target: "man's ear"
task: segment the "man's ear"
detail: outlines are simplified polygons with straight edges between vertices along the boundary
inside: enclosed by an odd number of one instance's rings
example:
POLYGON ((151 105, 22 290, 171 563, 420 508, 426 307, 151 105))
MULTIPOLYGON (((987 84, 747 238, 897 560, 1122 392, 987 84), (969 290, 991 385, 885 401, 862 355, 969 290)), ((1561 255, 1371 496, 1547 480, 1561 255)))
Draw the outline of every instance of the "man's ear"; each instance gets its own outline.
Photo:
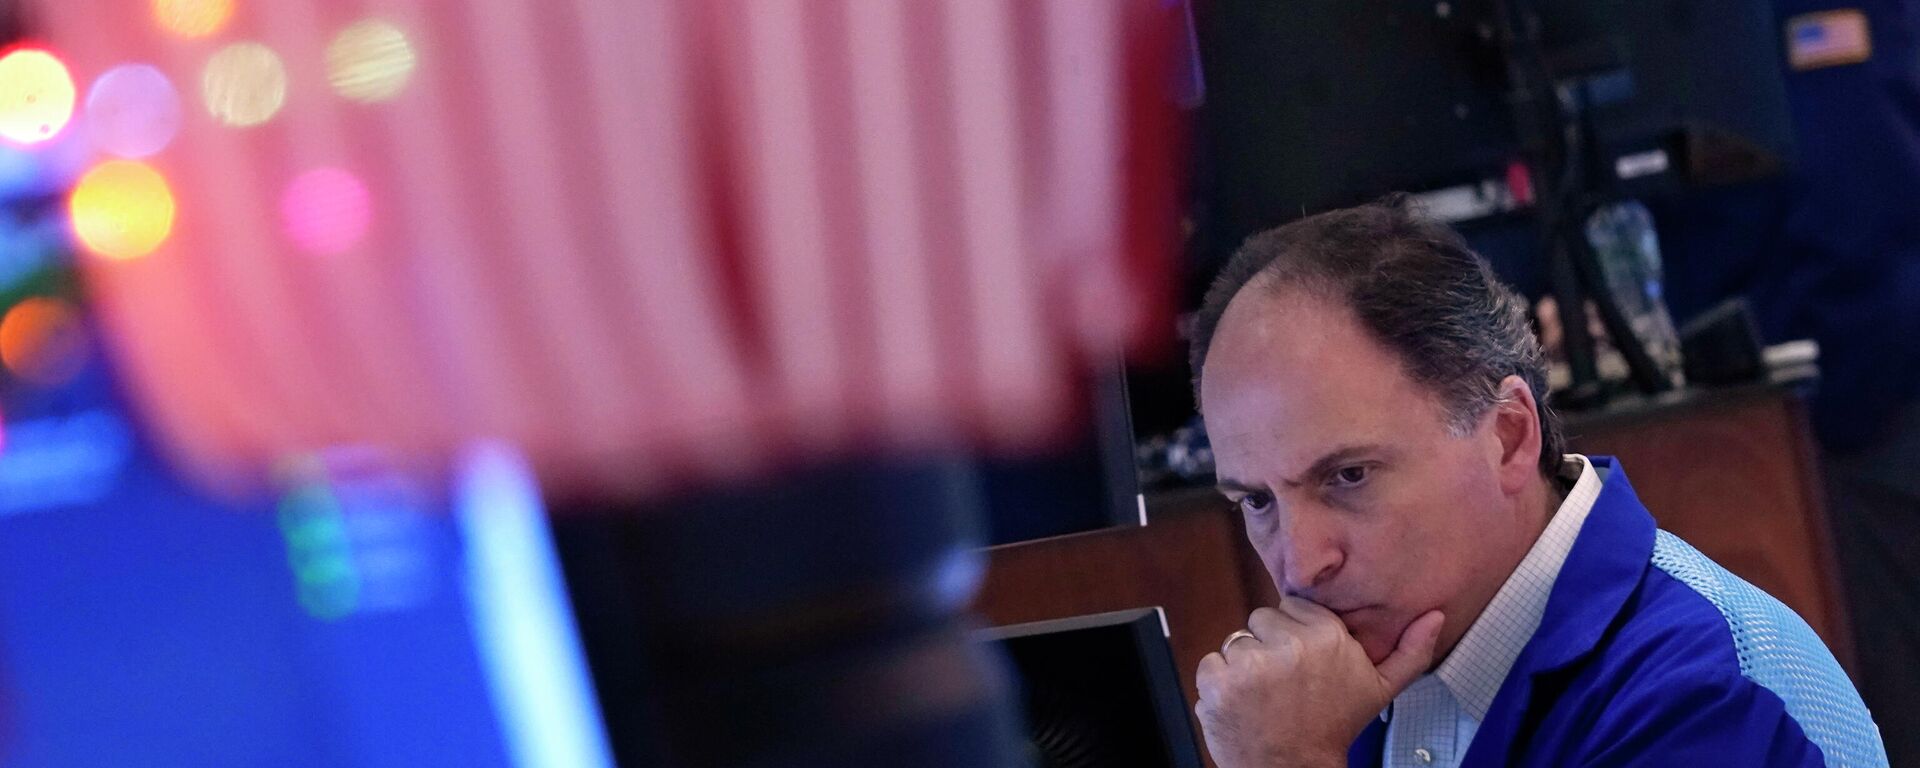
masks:
POLYGON ((1539 455, 1542 444, 1538 406, 1529 386, 1520 376, 1510 375, 1501 381, 1497 389, 1499 400, 1489 414, 1493 435, 1498 442, 1497 469, 1503 491, 1509 494, 1519 493, 1539 472, 1539 455))

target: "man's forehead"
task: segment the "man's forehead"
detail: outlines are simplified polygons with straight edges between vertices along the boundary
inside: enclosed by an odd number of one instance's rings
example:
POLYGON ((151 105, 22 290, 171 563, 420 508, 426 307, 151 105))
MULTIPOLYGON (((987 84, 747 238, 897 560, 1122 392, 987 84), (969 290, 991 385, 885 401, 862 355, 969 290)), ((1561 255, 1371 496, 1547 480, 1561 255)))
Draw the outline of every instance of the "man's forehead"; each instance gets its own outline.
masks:
POLYGON ((1333 332, 1346 330, 1345 326, 1359 327, 1350 307, 1337 300, 1299 286, 1277 287, 1263 276, 1250 281, 1227 305, 1216 328, 1213 343, 1215 348, 1257 345, 1270 340, 1277 334, 1289 335, 1296 342, 1326 339, 1333 332))
POLYGON ((1326 454, 1354 445, 1390 445, 1403 441, 1417 418, 1436 417, 1426 389, 1408 379, 1398 357, 1366 332, 1357 315, 1343 305, 1300 290, 1275 291, 1250 285, 1254 300, 1245 304, 1237 297, 1224 317, 1202 377, 1202 414, 1221 471, 1302 472, 1326 454))
POLYGON ((1350 422, 1330 422, 1325 425, 1289 425, 1266 423, 1226 431, 1220 435, 1209 434, 1213 444, 1216 466, 1221 478, 1246 479, 1250 476, 1278 472, 1290 477, 1308 472, 1315 463, 1328 457, 1351 453, 1367 448, 1386 450, 1399 441, 1404 435, 1379 423, 1350 422))
POLYGON ((1400 372, 1397 359, 1368 335, 1356 316, 1346 307, 1296 291, 1273 295, 1250 288, 1258 297, 1237 297, 1224 316, 1201 374, 1202 410, 1209 417, 1217 410, 1270 409, 1281 405, 1280 401, 1340 400, 1342 395, 1365 397, 1364 389, 1391 388, 1400 372))
POLYGON ((1202 372, 1203 408, 1208 391, 1250 375, 1261 379, 1292 369, 1316 369, 1325 365, 1352 362, 1355 358, 1378 357, 1386 351, 1371 340, 1357 315, 1343 303, 1296 288, 1277 290, 1256 283, 1245 288, 1228 306, 1216 328, 1202 372))

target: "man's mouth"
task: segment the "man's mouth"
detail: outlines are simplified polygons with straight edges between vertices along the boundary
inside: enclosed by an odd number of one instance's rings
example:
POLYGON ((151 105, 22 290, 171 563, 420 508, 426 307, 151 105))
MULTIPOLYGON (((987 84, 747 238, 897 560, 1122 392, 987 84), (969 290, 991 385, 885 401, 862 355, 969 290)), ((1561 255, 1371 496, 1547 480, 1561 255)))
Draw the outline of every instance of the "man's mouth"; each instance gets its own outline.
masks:
POLYGON ((1345 604, 1334 602, 1325 602, 1303 595, 1294 595, 1311 602, 1316 603, 1335 615, 1344 623, 1351 625, 1353 618, 1362 617, 1370 611, 1374 611, 1383 607, 1378 604, 1345 604))

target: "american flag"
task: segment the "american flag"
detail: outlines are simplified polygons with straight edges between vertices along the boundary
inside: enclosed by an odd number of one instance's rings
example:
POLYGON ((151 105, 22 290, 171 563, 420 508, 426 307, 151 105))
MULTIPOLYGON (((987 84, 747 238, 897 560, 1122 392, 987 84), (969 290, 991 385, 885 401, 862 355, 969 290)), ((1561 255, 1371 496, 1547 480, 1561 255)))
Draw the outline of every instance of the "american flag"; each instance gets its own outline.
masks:
POLYGON ((979 446, 1018 452, 1046 444, 1075 412, 1074 383, 1091 358, 1152 342, 1165 327, 1177 133, 1170 88, 1179 9, 1159 0, 477 0, 239 0, 215 31, 190 38, 166 27, 162 6, 226 10, 217 0, 132 4, 119 0, 48 0, 37 16, 81 87, 116 64, 150 63, 173 80, 186 115, 181 131, 150 163, 170 184, 177 206, 170 234, 157 250, 134 259, 82 258, 116 355, 143 409, 192 467, 216 476, 253 473, 283 457, 342 443, 385 445, 407 455, 441 456, 476 438, 506 438, 525 448, 557 487, 640 493, 767 469, 807 456, 979 446), (345 29, 371 20, 401 32, 412 66, 394 98, 369 104, 347 97, 329 47, 345 29), (238 128, 215 117, 224 98, 209 62, 234 42, 260 43, 284 64, 284 103, 263 124, 238 128), (301 217, 334 215, 330 205, 362 211, 366 226, 335 252, 313 254, 299 247, 301 217), (346 203, 290 197, 289 185, 319 169, 359 184, 346 203))
POLYGON ((1846 9, 1805 14, 1789 19, 1787 25, 1789 64, 1797 71, 1864 62, 1872 55, 1872 46, 1867 17, 1858 9, 1846 9))

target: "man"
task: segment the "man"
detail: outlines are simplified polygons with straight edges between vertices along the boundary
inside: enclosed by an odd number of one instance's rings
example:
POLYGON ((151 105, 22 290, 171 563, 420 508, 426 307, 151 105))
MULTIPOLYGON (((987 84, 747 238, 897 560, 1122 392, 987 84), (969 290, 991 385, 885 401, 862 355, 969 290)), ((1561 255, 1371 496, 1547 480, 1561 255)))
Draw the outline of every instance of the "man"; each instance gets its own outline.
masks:
POLYGON ((1555 415, 1545 407, 1545 368, 1522 303, 1452 231, 1393 200, 1315 216, 1254 237, 1231 259, 1201 308, 1194 353, 1197 392, 1216 455, 1220 486, 1245 515, 1249 537, 1283 595, 1200 663, 1197 712, 1211 753, 1221 768, 1339 765, 1885 765, 1884 750, 1871 719, 1829 651, 1797 615, 1656 527, 1614 460, 1563 454, 1555 415))

